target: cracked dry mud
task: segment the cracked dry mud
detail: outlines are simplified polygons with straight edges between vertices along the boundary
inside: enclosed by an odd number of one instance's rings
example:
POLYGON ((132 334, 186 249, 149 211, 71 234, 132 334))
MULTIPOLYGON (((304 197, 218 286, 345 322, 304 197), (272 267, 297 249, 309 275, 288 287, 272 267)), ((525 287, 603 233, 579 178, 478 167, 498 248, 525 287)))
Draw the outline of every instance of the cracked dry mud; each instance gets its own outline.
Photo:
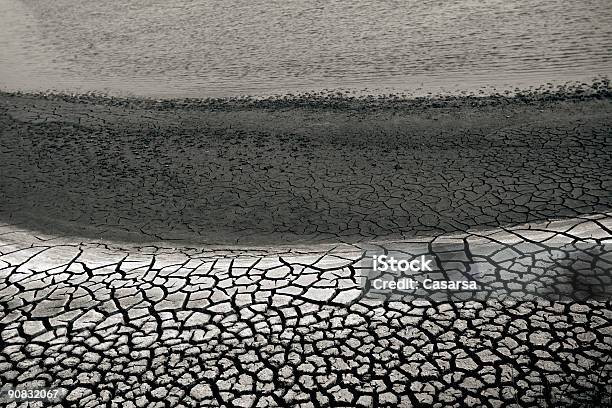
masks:
POLYGON ((612 400, 612 250, 611 185, 612 110, 610 100, 520 103, 473 107, 358 109, 147 109, 3 95, 0 106, 0 384, 59 388, 65 391, 65 406, 608 406, 612 400), (362 260, 366 251, 400 250, 414 242, 431 245, 444 240, 462 244, 457 258, 487 266, 479 268, 491 289, 482 300, 461 302, 378 302, 363 296, 362 260))

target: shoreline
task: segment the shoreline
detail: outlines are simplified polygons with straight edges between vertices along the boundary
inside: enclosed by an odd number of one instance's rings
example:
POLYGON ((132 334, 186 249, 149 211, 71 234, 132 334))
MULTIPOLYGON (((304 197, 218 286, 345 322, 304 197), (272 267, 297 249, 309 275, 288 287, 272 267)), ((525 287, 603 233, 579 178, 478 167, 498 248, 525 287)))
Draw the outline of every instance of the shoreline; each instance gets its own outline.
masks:
POLYGON ((152 101, 137 101, 144 106, 113 104, 114 98, 86 102, 64 96, 0 95, 0 117, 2 152, 2 190, 6 192, 0 204, 0 220, 47 233, 140 242, 165 241, 188 245, 250 245, 301 244, 387 240, 460 232, 474 228, 489 228, 610 212, 610 169, 612 98, 602 93, 579 93, 567 99, 532 98, 464 99, 390 102, 344 101, 353 107, 347 110, 336 104, 295 106, 296 100, 265 102, 183 107, 152 101))
POLYGON ((521 103, 527 104, 548 101, 581 101, 593 99, 612 99, 612 86, 607 76, 595 78, 589 83, 585 82, 571 81, 558 85, 547 84, 524 89, 518 88, 487 94, 477 91, 452 94, 431 94, 427 96, 412 96, 405 93, 371 94, 353 94, 346 89, 288 93, 265 96, 237 96, 196 98, 192 97, 178 98, 158 98, 142 96, 115 96, 101 92, 86 92, 82 93, 47 91, 9 91, 0 89, 0 98, 17 97, 98 105, 158 110, 187 109, 210 109, 214 110, 306 108, 319 109, 324 108, 350 110, 377 109, 407 109, 455 108, 463 106, 492 106, 521 103))

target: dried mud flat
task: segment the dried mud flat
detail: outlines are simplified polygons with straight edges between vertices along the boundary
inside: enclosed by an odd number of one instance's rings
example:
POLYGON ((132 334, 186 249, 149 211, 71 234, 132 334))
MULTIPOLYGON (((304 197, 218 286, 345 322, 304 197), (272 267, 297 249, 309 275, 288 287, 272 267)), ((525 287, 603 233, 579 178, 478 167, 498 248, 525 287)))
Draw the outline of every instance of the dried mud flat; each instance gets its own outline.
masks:
POLYGON ((457 100, 436 104, 359 102, 311 105, 303 101, 199 105, 16 95, 3 95, 0 100, 0 336, 0 377, 2 385, 60 387, 67 406, 608 406, 612 387, 611 259, 612 103, 609 98, 457 100), (359 263, 368 248, 388 250, 416 241, 429 243, 448 238, 464 244, 462 255, 490 265, 491 279, 519 290, 536 282, 547 287, 570 284, 583 289, 587 277, 592 300, 514 301, 492 298, 479 301, 426 303, 376 303, 362 297, 359 263))

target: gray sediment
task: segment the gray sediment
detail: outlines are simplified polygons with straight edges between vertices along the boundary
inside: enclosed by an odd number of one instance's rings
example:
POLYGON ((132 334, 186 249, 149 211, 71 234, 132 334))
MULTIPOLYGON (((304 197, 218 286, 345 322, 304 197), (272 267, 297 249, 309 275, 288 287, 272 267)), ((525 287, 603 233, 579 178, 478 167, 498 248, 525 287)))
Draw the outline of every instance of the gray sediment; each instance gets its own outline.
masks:
POLYGON ((583 89, 525 93, 511 97, 499 96, 404 100, 397 96, 354 98, 305 95, 282 98, 219 100, 169 100, 123 99, 88 96, 4 94, 0 96, 0 163, 1 177, 0 220, 51 234, 142 241, 177 241, 194 244, 271 244, 301 242, 354 242, 440 234, 606 212, 612 208, 611 148, 612 103, 606 82, 583 89))

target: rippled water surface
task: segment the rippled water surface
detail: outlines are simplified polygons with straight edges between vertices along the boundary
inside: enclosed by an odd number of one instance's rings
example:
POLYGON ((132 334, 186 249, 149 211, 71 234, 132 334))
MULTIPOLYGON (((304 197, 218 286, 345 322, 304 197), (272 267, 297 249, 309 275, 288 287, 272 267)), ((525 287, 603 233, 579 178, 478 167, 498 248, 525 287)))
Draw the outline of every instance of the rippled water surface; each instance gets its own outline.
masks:
POLYGON ((512 0, 411 0, 389 1, 341 0, 337 1, 295 0, 270 1, 250 0, 225 1, 113 0, 0 0, 0 89, 83 91, 95 90, 124 95, 208 97, 247 94, 263 95, 329 88, 366 89, 378 93, 392 90, 419 93, 444 90, 475 89, 485 86, 502 88, 589 79, 595 76, 612 74, 612 3, 608 0, 512 0))

